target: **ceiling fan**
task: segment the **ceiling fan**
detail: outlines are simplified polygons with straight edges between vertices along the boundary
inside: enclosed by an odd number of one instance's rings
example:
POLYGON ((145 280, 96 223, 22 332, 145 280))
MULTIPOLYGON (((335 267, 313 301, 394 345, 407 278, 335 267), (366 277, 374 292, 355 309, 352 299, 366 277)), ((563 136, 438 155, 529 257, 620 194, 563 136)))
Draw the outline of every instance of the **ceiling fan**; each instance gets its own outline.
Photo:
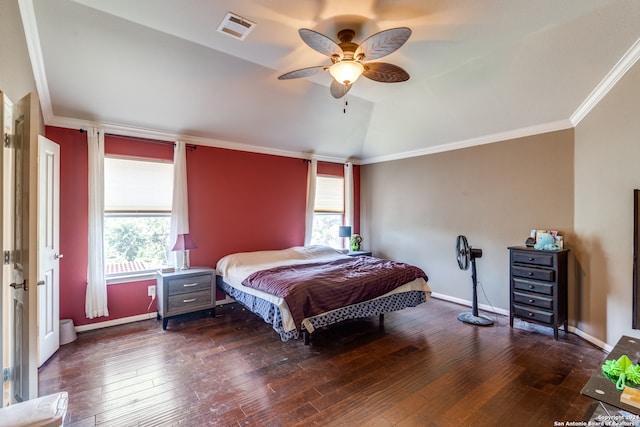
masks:
POLYGON ((396 65, 382 62, 368 62, 388 55, 400 48, 408 39, 412 30, 404 26, 381 31, 367 38, 359 45, 352 41, 355 35, 354 31, 350 29, 344 29, 338 32, 337 36, 339 43, 322 34, 312 30, 303 28, 299 30, 300 37, 308 46, 330 58, 332 65, 323 65, 299 69, 280 75, 277 79, 282 80, 308 77, 327 70, 333 78, 330 88, 330 92, 334 98, 341 98, 349 91, 355 81, 362 75, 372 80, 385 83, 402 82, 408 80, 410 76, 405 70, 396 65))

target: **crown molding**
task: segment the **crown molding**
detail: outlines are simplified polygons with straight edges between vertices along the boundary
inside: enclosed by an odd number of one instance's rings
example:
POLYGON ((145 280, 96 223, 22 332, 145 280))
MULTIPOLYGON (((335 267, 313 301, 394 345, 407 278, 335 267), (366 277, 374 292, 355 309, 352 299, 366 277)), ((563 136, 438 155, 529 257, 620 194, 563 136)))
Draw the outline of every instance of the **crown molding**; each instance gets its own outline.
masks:
POLYGON ((587 97, 574 113, 571 115, 570 120, 575 128, 587 115, 617 83, 638 60, 640 57, 640 39, 638 39, 616 64, 596 87, 587 97))
POLYGON ((44 63, 33 3, 33 0, 18 0, 19 8, 22 20, 27 47, 31 63, 40 105, 45 123, 54 117, 53 112, 51 98, 45 71, 44 63))
POLYGON ((360 164, 364 165, 421 156, 455 150, 466 148, 519 138, 567 129, 574 127, 569 120, 561 120, 543 124, 526 127, 492 134, 426 148, 417 150, 408 151, 390 155, 367 158, 360 161, 360 164))
POLYGON ((308 152, 302 152, 279 149, 247 144, 223 140, 173 133, 138 127, 127 126, 114 123, 84 120, 64 117, 52 116, 49 120, 45 120, 46 125, 72 129, 85 129, 89 127, 95 127, 101 129, 106 133, 118 135, 152 139, 164 141, 175 141, 179 140, 189 144, 262 154, 304 159, 308 160, 313 157, 320 161, 334 163, 343 163, 347 161, 357 164, 354 160, 344 158, 320 155, 308 152))

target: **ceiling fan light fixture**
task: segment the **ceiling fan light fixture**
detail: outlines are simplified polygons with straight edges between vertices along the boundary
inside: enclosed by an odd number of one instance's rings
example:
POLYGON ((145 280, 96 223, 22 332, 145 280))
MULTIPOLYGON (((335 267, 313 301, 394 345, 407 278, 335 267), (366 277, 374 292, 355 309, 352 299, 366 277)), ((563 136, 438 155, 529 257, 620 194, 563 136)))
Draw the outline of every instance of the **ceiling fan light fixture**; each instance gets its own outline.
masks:
POLYGON ((364 71, 364 67, 361 63, 354 61, 342 61, 334 64, 328 69, 332 77, 339 83, 345 85, 353 84, 359 77, 364 71))

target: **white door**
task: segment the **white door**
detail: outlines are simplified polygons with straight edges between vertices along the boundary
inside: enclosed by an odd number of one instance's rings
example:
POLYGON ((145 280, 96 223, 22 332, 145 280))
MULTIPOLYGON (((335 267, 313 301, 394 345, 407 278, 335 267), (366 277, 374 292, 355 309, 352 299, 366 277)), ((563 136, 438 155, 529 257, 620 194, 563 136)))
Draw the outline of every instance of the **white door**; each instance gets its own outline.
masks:
POLYGON ((38 302, 38 366, 42 366, 59 348, 59 260, 62 256, 59 252, 59 190, 60 168, 60 146, 43 136, 39 136, 38 171, 38 284, 37 288, 38 302))
POLYGON ((8 150, 12 151, 13 161, 13 195, 10 209, 3 208, 3 216, 9 213, 12 217, 12 222, 9 271, 10 295, 10 313, 11 331, 9 340, 11 359, 10 398, 13 403, 37 397, 37 268, 37 181, 38 121, 39 113, 37 96, 31 93, 19 101, 13 108, 12 127, 13 134, 8 150))
MULTIPOLYGON (((4 320, 4 313, 9 311, 5 305, 5 300, 9 301, 5 294, 6 292, 8 297, 8 272, 9 268, 4 261, 4 253, 9 247, 8 232, 4 232, 10 228, 10 215, 4 211, 6 207, 9 211, 10 203, 4 199, 12 192, 4 190, 10 179, 11 165, 9 156, 5 156, 4 140, 6 135, 10 134, 12 110, 12 104, 6 95, 0 91, 0 143, 3 145, 0 148, 0 165, 2 168, 2 173, 0 173, 0 203, 2 207, 0 215, 1 220, 0 225, 0 246, 2 247, 3 257, 2 272, 0 275, 0 314, 0 351, 0 361, 4 361, 0 365, 0 367, 5 367, 4 360, 5 355, 4 350, 5 334, 8 338, 10 329, 6 327, 4 320)), ((4 406, 4 391, 0 397, 0 408, 4 406)))

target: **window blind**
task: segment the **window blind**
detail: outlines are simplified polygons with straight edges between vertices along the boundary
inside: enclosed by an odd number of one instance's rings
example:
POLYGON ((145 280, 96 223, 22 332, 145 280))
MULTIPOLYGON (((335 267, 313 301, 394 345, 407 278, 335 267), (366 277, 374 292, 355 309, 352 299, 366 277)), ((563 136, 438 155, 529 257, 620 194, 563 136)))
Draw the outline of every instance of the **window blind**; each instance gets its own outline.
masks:
POLYGON ((105 212, 110 213, 155 212, 171 212, 172 204, 173 178, 173 163, 117 158, 105 158, 104 168, 105 212))
POLYGON ((316 183, 316 194, 314 211, 320 213, 344 213, 344 179, 340 177, 317 176, 316 183))

